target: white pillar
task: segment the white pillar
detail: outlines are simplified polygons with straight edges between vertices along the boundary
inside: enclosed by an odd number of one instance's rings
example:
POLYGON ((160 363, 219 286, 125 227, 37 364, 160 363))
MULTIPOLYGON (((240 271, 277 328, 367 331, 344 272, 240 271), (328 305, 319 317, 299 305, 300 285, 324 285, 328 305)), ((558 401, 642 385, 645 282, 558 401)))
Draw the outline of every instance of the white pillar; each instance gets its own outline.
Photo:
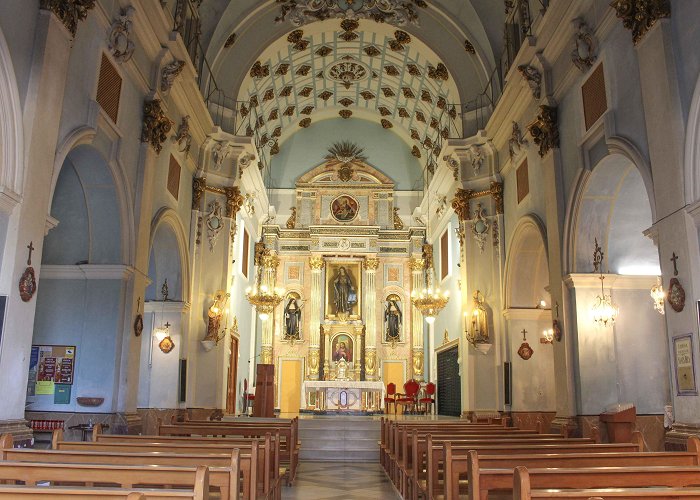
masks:
POLYGON ((377 380, 377 355, 376 350, 377 328, 377 309, 376 286, 376 271, 379 265, 379 259, 375 257, 367 257, 364 262, 365 276, 365 323, 366 327, 365 334, 365 375, 368 380, 377 380))
MULTIPOLYGON (((421 313, 416 307, 412 307, 411 319, 412 372, 415 380, 422 381, 424 377, 424 330, 423 325, 424 321, 421 313)), ((412 292, 420 293, 424 287, 424 273, 425 263, 422 258, 412 258, 409 264, 412 275, 412 292)))
POLYGON ((310 318, 310 328, 309 367, 309 380, 318 380, 319 376, 320 350, 320 327, 321 311, 322 289, 322 274, 325 263, 322 257, 318 256, 314 256, 309 259, 309 263, 311 268, 311 287, 310 308, 309 312, 310 318))

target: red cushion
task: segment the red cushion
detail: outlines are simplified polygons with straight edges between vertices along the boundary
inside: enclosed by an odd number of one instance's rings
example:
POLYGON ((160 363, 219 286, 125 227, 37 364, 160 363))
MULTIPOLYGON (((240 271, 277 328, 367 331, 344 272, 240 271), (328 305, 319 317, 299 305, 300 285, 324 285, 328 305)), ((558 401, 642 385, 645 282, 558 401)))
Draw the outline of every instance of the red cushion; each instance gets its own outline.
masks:
POLYGON ((418 400, 420 401, 418 402, 424 403, 429 402, 433 403, 434 401, 434 399, 430 398, 422 398, 418 400))

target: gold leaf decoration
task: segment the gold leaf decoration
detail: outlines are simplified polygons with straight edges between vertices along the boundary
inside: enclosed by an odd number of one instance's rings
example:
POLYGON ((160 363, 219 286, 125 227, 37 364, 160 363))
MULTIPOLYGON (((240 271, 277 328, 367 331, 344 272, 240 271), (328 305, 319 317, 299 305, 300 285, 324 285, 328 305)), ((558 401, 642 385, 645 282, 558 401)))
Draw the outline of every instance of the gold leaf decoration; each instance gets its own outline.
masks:
POLYGON ((279 96, 282 97, 287 97, 291 95, 292 89, 293 88, 291 85, 287 85, 280 91, 279 96))
POLYGON ((428 68, 428 74, 429 78, 436 80, 442 81, 446 81, 450 78, 446 67, 441 61, 436 67, 429 65, 428 68))
POLYGON ((384 67, 384 68, 386 72, 389 76, 399 76, 400 74, 399 70, 394 66, 392 65, 388 65, 384 67))
POLYGON ((345 107, 348 107, 354 103, 354 102, 352 99, 345 97, 344 98, 339 100, 338 102, 345 107))
POLYGON ((339 115, 344 119, 347 119, 351 117, 352 115, 352 111, 345 109, 339 111, 339 115))
POLYGON ((365 90, 360 93, 360 95, 366 100, 370 100, 375 98, 375 96, 372 92, 368 90, 365 90))
POLYGON ((324 91, 318 95, 318 97, 325 101, 329 101, 328 100, 333 94, 333 92, 326 90, 324 91))
POLYGON ((263 97, 263 102, 265 102, 273 99, 274 97, 274 90, 275 89, 271 88, 267 90, 266 90, 263 97))
POLYGON ((311 66, 307 65, 302 65, 296 70, 296 74, 302 76, 307 76, 311 68, 311 66))
POLYGON ((420 140, 420 137, 418 133, 415 129, 411 128, 410 131, 411 138, 414 140, 420 140))
POLYGON ((274 138, 279 138, 281 135, 282 128, 279 126, 277 127, 276 127, 271 135, 274 138))
POLYGON ((430 127, 434 129, 438 129, 439 128, 439 124, 438 120, 434 117, 431 117, 430 127))
POLYGON ((381 115, 384 116, 388 116, 392 114, 390 110, 387 107, 383 106, 379 106, 378 109, 381 115))
POLYGON ((282 63, 280 64, 279 64, 275 72, 275 75, 280 76, 286 75, 289 69, 290 65, 287 63, 282 63))
POLYGON ((356 40, 359 36, 357 33, 350 31, 343 33, 339 35, 339 38, 343 39, 344 41, 349 42, 356 40))
POLYGON ((291 116, 294 114, 295 106, 293 105, 290 106, 289 105, 285 111, 284 111, 283 115, 286 116, 291 116))
POLYGON ((256 95, 252 95, 249 100, 249 104, 251 107, 252 108, 256 107, 259 105, 258 96, 256 95))
POLYGON ((311 118, 307 118, 309 117, 303 119, 299 122, 299 126, 302 128, 307 128, 310 126, 311 122, 311 118))
POLYGON ((421 158, 421 153, 417 146, 414 145, 412 148, 411 153, 414 157, 419 158, 421 158))
POLYGON ((402 118, 410 118, 410 114, 408 112, 406 108, 400 107, 399 110, 399 116, 402 118))
POLYGON ((260 61, 256 61, 252 67, 251 66, 250 75, 252 78, 259 79, 269 76, 270 72, 269 65, 262 65, 260 61))
POLYGON ((444 97, 440 96, 439 95, 436 106, 440 109, 444 109, 446 106, 446 101, 444 97))
POLYGON ((425 123, 426 121, 425 115, 421 111, 417 110, 415 112, 416 119, 417 121, 425 123))
POLYGON ((310 105, 305 107, 304 107, 302 111, 300 113, 305 115, 309 115, 313 112, 314 106, 310 105))
POLYGON ((427 89, 423 89, 421 92, 421 100, 428 103, 432 104, 433 101, 430 93, 427 89))
POLYGON ((242 117, 246 117, 248 115, 249 111, 245 104, 242 104, 239 111, 242 117))
POLYGON ((325 57, 332 53, 333 49, 327 46, 323 46, 321 47, 315 51, 315 54, 321 57, 325 57))
POLYGON ((402 87, 402 92, 405 98, 415 98, 415 95, 410 87, 402 87))
POLYGON ((393 127, 392 123, 389 121, 385 119, 382 119, 381 122, 382 127, 385 129, 389 129, 393 127))
POLYGON ((389 87, 382 87, 382 91, 385 97, 389 98, 395 96, 395 92, 389 87))
POLYGON ((366 54, 370 57, 375 57, 380 55, 381 51, 376 47, 372 45, 368 46, 367 46, 363 49, 366 54))
POLYGON ((412 63, 407 65, 407 68, 410 75, 418 77, 422 75, 417 65, 416 65, 412 63))
POLYGON ((279 118, 279 111, 277 107, 270 112, 268 119, 270 121, 275 120, 279 118))
POLYGON ((309 86, 305 86, 301 91, 300 90, 298 94, 303 97, 309 97, 313 89, 313 88, 309 86))

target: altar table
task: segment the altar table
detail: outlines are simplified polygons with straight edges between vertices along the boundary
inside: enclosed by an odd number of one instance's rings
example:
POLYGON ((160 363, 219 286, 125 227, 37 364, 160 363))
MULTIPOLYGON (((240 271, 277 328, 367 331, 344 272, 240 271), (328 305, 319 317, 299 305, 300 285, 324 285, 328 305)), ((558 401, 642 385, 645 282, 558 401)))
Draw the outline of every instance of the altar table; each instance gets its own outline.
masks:
POLYGON ((340 380, 328 381, 315 381, 307 380, 302 383, 302 392, 305 396, 307 409, 309 405, 309 393, 316 392, 316 399, 315 410, 348 410, 379 411, 385 392, 385 387, 383 381, 344 381, 340 380))

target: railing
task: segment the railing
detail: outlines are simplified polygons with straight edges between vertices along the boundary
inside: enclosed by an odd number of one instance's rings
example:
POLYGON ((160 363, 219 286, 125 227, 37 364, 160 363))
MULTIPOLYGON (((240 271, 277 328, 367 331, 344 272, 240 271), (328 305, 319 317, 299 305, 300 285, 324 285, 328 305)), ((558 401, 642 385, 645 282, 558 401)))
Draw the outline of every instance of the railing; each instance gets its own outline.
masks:
POLYGON ((532 36, 532 26, 543 17, 549 5, 549 0, 506 0, 506 17, 504 29, 504 49, 482 92, 466 103, 464 110, 465 135, 470 136, 485 128, 502 94, 502 90, 505 85, 505 78, 514 62, 521 47, 527 37, 532 36))

